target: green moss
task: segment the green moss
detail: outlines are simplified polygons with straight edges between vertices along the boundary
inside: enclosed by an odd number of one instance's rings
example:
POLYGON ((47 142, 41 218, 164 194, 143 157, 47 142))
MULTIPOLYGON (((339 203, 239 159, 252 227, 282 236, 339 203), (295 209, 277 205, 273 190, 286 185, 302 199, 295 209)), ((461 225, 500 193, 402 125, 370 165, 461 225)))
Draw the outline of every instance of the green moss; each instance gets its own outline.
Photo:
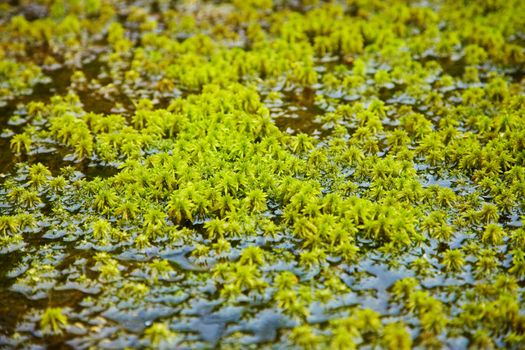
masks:
POLYGON ((61 334, 68 323, 68 318, 63 312, 61 308, 47 308, 44 313, 41 317, 40 322, 40 327, 43 333, 56 334, 61 334))
MULTIPOLYGON (((525 8, 520 1, 428 2, 423 4, 400 1, 303 2, 299 4, 267 1, 124 3, 113 1, 40 2, 32 7, 3 5, 0 14, 0 98, 3 157, 0 161, 0 280, 17 309, 7 332, 11 347, 73 344, 91 347, 212 348, 286 347, 346 349, 376 347, 395 349, 522 347, 524 339, 523 292, 525 235, 522 227, 525 192, 525 153, 523 21, 525 8), (30 331, 38 321, 41 330, 54 336, 41 338, 30 331), (39 299, 62 307, 45 309, 39 299)), ((0 313, 12 306, 0 300, 0 313)))

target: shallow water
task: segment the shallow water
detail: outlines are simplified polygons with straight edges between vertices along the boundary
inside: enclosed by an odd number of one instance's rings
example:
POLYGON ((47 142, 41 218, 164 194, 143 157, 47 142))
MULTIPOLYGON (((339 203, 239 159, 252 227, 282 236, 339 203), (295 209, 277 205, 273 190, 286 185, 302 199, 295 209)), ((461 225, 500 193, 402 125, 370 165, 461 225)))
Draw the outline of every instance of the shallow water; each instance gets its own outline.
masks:
MULTIPOLYGON (((15 156, 9 148, 11 134, 0 139, 0 215, 11 215, 24 208, 13 207, 7 196, 6 181, 14 181, 16 186, 27 187, 27 170, 16 168, 19 163, 43 163, 56 177, 66 165, 75 168, 65 194, 58 196, 46 188, 42 195, 43 203, 30 211, 39 219, 35 228, 24 228, 22 244, 0 249, 0 348, 24 348, 26 344, 57 349, 120 348, 145 348, 152 345, 144 334, 154 323, 165 322, 176 335, 176 348, 245 348, 263 346, 268 348, 283 349, 293 347, 289 332, 300 324, 309 324, 329 339, 333 320, 348 317, 357 307, 377 311, 383 322, 404 321, 409 327, 416 346, 425 347, 422 327, 417 317, 392 296, 394 283, 408 277, 417 277, 420 288, 442 303, 451 319, 462 314, 461 306, 471 301, 465 290, 474 293, 476 285, 494 283, 496 273, 479 276, 474 269, 480 257, 473 253, 465 254, 465 268, 459 273, 443 272, 442 255, 446 250, 460 248, 479 239, 472 231, 481 232, 483 225, 478 224, 456 230, 451 239, 443 243, 423 232, 425 242, 408 248, 394 257, 381 250, 385 243, 360 233, 354 242, 360 251, 356 261, 349 262, 330 254, 310 266, 301 261, 301 254, 312 250, 287 226, 282 204, 269 205, 263 216, 286 228, 272 237, 259 228, 241 238, 228 236, 229 252, 216 252, 217 238, 206 238, 205 224, 211 218, 206 216, 180 222, 178 229, 185 229, 183 236, 171 241, 165 236, 152 239, 149 246, 137 247, 138 234, 145 228, 132 224, 121 224, 116 215, 100 213, 78 194, 85 182, 112 180, 121 170, 122 159, 109 164, 96 156, 81 161, 72 156, 72 148, 53 140, 45 140, 27 155, 15 156), (258 246, 266 253, 266 260, 258 269, 261 278, 267 285, 228 299, 221 294, 231 282, 210 274, 219 262, 237 262, 246 247, 258 246), (300 297, 308 300, 308 294, 338 290, 329 283, 331 273, 342 286, 340 294, 330 296, 329 301, 307 300, 305 314, 298 317, 275 304, 275 276, 282 271, 293 272, 301 286, 309 289, 300 297), (69 320, 64 333, 44 336, 39 327, 42 311, 49 307, 62 307, 69 320), (94 218, 105 218, 131 237, 126 241, 96 239, 90 225, 94 218), (422 256, 428 264, 426 276, 415 273, 412 263, 422 256), (168 261, 167 271, 156 270, 151 263, 168 261)), ((410 85, 399 81, 378 89, 373 76, 381 64, 377 63, 366 71, 366 80, 356 89, 333 89, 321 83, 308 87, 294 86, 283 88, 279 82, 266 82, 257 87, 260 99, 283 134, 309 134, 321 143, 318 149, 330 146, 338 127, 344 127, 346 142, 358 137, 360 121, 353 117, 329 116, 342 105, 353 106, 360 102, 365 109, 376 100, 382 101, 387 110, 379 123, 388 132, 399 129, 400 111, 408 105, 428 119, 435 130, 441 119, 432 102, 411 95, 410 85), (269 99, 269 91, 278 91, 279 99, 269 99)), ((32 100, 50 104, 51 98, 73 92, 78 96, 83 113, 120 114, 131 124, 139 97, 152 99, 155 109, 167 109, 172 101, 201 95, 202 91, 181 86, 162 93, 153 89, 156 77, 143 77, 133 86, 120 87, 122 72, 112 73, 113 66, 108 61, 111 49, 96 41, 76 69, 60 63, 58 68, 42 72, 52 81, 35 85, 30 95, 16 97, 0 108, 0 130, 7 128, 19 134, 32 120, 14 126, 12 115, 27 116, 25 105, 32 100), (83 71, 88 82, 80 87, 71 83, 74 70, 83 71)), ((413 58, 422 65, 432 62, 442 71, 429 78, 428 90, 440 91, 441 107, 445 110, 461 104, 461 92, 470 87, 489 85, 491 72, 501 72, 522 94, 524 69, 495 64, 480 66, 480 82, 461 83, 467 64, 463 59, 424 56, 413 58), (446 73, 457 80, 452 87, 442 88, 435 85, 446 73)), ((452 189, 458 195, 465 196, 479 185, 470 178, 459 180, 445 169, 429 165, 420 157, 414 161, 415 177, 424 189, 433 186, 452 189)), ((445 348, 466 348, 472 339, 471 330, 459 333, 441 333, 437 335, 445 348)), ((523 207, 519 199, 510 213, 500 215, 499 222, 507 231, 522 226, 523 207)), ((510 267, 509 237, 501 245, 488 247, 492 249, 500 266, 493 269, 506 276, 510 267)), ((348 181, 356 184, 355 196, 367 198, 374 189, 373 180, 360 178, 347 166, 348 181)), ((320 81, 344 62, 340 57, 336 62, 318 60, 315 67, 320 81)), ((123 6, 118 5, 120 19, 129 37, 141 37, 135 23, 128 21, 123 6)), ((321 168, 322 196, 335 192, 335 177, 321 168)), ((385 159, 389 151, 383 135, 378 137, 377 159, 385 159)), ((361 348, 373 347, 375 336, 364 333, 361 348)), ((525 283, 518 275, 517 300, 522 301, 525 283)), ((449 225, 462 209, 454 207, 447 215, 449 225)), ((210 15, 204 8, 188 12, 197 17, 210 15)), ((504 346, 502 335, 494 335, 497 346, 504 346)), ((348 64, 341 75, 351 75, 352 64, 348 64)), ((290 9, 308 13, 306 9, 291 4, 290 9)), ((493 201, 493 196, 480 197, 481 201, 493 201)), ((170 221, 164 229, 172 229, 174 224, 170 221)), ((154 149, 147 152, 160 154, 162 150, 154 149)), ((142 217, 148 208, 140 207, 142 217)))

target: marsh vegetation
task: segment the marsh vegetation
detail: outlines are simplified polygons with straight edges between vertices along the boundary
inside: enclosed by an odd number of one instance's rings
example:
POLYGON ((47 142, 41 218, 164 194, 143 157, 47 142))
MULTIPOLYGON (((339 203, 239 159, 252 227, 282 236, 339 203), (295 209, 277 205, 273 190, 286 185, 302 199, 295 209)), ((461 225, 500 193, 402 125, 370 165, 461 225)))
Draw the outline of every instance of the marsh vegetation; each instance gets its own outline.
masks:
POLYGON ((0 4, 0 348, 101 349, 251 349, 400 349, 423 348, 484 349, 525 347, 525 230, 523 226, 525 203, 525 2, 516 0, 443 1, 306 1, 252 0, 214 1, 20 0, 0 4))

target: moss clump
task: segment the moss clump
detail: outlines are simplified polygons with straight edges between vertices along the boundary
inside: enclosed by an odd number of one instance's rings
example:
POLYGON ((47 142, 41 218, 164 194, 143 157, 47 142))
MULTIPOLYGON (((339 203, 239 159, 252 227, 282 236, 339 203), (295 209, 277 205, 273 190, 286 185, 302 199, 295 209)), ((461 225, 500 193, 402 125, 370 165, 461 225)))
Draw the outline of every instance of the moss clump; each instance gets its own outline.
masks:
POLYGON ((44 313, 41 317, 40 323, 40 327, 43 333, 56 334, 61 334, 68 323, 68 319, 66 315, 64 315, 61 308, 47 308, 44 313))

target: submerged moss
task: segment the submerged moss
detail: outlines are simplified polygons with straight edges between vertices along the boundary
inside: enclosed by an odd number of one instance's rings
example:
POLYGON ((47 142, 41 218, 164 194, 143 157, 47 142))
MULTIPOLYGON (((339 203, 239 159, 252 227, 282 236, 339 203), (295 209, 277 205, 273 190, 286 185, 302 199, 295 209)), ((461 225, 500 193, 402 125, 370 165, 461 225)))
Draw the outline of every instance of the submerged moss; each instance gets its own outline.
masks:
POLYGON ((37 15, 29 13, 26 2, 0 10, 0 78, 0 106, 4 106, 2 144, 10 162, 1 163, 0 199, 0 312, 11 306, 5 296, 18 295, 12 320, 0 321, 0 344, 15 348, 34 346, 85 348, 266 348, 345 349, 376 347, 391 349, 524 347, 525 321, 522 305, 525 271, 525 235, 523 227, 525 189, 524 6, 520 1, 431 2, 323 2, 237 1, 225 3, 118 2, 112 1, 39 2, 37 15))

